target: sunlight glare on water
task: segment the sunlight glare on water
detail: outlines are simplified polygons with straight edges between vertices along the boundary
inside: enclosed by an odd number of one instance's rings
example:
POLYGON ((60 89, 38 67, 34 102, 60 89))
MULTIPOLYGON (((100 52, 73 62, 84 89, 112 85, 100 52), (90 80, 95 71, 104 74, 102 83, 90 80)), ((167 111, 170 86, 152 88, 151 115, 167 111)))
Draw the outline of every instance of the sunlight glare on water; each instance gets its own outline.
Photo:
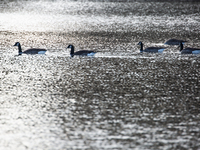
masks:
POLYGON ((123 8, 124 12, 122 11, 120 15, 116 14, 108 14, 102 10, 110 7, 112 8, 119 7, 118 3, 101 3, 97 5, 93 2, 86 2, 86 4, 79 2, 57 1, 59 2, 41 2, 43 1, 36 2, 28 1, 21 4, 19 0, 15 5, 11 5, 14 11, 9 11, 6 13, 1 13, 1 27, 5 30, 30 31, 50 31, 54 30, 69 31, 95 31, 100 29, 102 31, 123 31, 125 27, 125 29, 129 31, 136 30, 147 30, 149 27, 152 30, 159 30, 156 28, 160 27, 166 30, 173 30, 178 27, 181 31, 184 28, 189 29, 191 28, 187 28, 193 26, 192 30, 196 30, 199 25, 199 18, 197 14, 193 14, 186 16, 181 15, 173 17, 169 16, 151 15, 143 16, 145 15, 132 15, 130 7, 137 7, 132 3, 127 3, 126 5, 120 6, 123 8), (130 9, 130 15, 124 15, 126 9, 130 9), (90 7, 94 7, 93 9, 90 7), (95 13, 99 12, 99 14, 95 13))
POLYGON ((169 39, 174 38, 186 40, 185 47, 199 47, 199 27, 200 23, 199 12, 199 2, 126 2, 62 1, 18 1, 0 1, 0 8, 0 55, 0 90, 1 94, 0 99, 0 149, 8 150, 19 149, 55 149, 142 149, 200 149, 200 135, 199 123, 200 119, 200 83, 199 79, 200 73, 200 55, 181 55, 178 46, 168 46, 163 44, 169 39), (24 55, 18 56, 18 48, 13 46, 16 41, 21 43, 23 51, 30 48, 43 48, 47 49, 46 55, 24 55), (97 51, 94 57, 70 57, 70 49, 66 48, 69 44, 73 44, 76 51, 83 49, 97 51), (144 43, 144 48, 152 46, 162 46, 166 48, 162 54, 156 54, 140 53, 138 44, 139 40, 144 43))

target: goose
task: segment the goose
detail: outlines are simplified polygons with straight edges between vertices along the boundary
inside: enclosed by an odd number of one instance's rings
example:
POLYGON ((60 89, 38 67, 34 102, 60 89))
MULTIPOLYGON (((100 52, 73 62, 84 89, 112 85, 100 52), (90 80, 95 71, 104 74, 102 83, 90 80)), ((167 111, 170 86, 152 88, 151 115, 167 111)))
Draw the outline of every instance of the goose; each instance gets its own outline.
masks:
POLYGON ((74 55, 83 56, 93 56, 97 53, 96 52, 89 50, 82 50, 75 52, 74 51, 74 46, 72 45, 68 45, 67 49, 68 48, 72 49, 71 50, 70 54, 72 58, 74 55))
POLYGON ((183 49, 183 44, 181 41, 179 44, 181 54, 200 54, 200 48, 187 48, 183 49))
POLYGON ((165 48, 163 47, 149 47, 143 50, 143 43, 141 41, 136 45, 140 45, 141 46, 140 50, 141 54, 143 52, 156 53, 162 53, 163 52, 165 48))
POLYGON ((18 46, 19 54, 19 55, 26 54, 46 54, 44 53, 48 50, 44 49, 36 49, 36 48, 25 50, 27 51, 22 52, 21 46, 19 42, 16 42, 14 46, 18 46))
POLYGON ((179 45, 180 41, 181 42, 184 44, 186 42, 188 41, 186 41, 175 39, 171 39, 169 40, 163 44, 170 45, 179 45))

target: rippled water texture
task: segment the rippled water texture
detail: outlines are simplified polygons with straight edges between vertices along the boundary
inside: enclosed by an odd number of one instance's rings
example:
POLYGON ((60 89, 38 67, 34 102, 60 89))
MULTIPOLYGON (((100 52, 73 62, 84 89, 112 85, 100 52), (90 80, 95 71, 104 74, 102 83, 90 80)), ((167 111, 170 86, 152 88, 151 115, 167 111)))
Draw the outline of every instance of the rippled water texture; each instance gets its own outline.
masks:
POLYGON ((178 46, 172 46, 162 45, 171 38, 186 40, 185 47, 200 47, 199 27, 200 23, 200 3, 196 2, 118 2, 71 1, 0 1, 0 80, 0 149, 6 150, 23 149, 51 150, 70 149, 159 149, 186 149, 200 149, 200 55, 181 55, 178 46), (34 47, 46 48, 48 51, 46 55, 27 55, 17 56, 18 52, 17 48, 13 46, 18 40, 21 44, 23 50, 34 47), (69 50, 65 48, 70 44, 74 44, 75 50, 82 49, 88 49, 98 51, 95 57, 70 57, 69 50), (164 54, 140 54, 137 44, 140 40, 144 43, 144 47, 153 46, 162 46, 166 47, 164 54))

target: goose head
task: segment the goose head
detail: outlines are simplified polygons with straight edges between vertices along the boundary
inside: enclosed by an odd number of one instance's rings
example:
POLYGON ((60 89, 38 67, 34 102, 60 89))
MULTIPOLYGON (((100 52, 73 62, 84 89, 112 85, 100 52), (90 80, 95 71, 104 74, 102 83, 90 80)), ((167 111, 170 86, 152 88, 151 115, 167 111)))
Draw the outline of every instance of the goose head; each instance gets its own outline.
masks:
POLYGON ((20 46, 20 44, 21 43, 17 42, 13 45, 16 46, 20 46))
POLYGON ((143 43, 141 41, 136 45, 140 45, 141 46, 140 51, 141 52, 143 52, 143 43))
POLYGON ((137 45, 142 45, 144 44, 140 41, 137 45))
POLYGON ((22 51, 21 46, 19 42, 16 42, 14 46, 18 46, 18 52, 20 56, 22 53, 22 51))
POLYGON ((73 48, 74 46, 70 44, 70 46, 69 44, 67 48, 73 48))
POLYGON ((70 44, 70 46, 69 44, 67 48, 70 48, 71 50, 70 54, 73 58, 74 54, 74 46, 70 44))

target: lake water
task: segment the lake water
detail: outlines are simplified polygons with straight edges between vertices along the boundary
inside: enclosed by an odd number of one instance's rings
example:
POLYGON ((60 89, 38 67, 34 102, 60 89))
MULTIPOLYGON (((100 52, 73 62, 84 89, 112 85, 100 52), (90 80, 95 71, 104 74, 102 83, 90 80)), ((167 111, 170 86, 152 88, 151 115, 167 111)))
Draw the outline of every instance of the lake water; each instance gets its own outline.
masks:
POLYGON ((0 84, 0 149, 6 150, 21 149, 50 150, 73 149, 131 149, 161 149, 186 149, 200 149, 200 55, 181 55, 178 46, 171 46, 163 45, 170 37, 189 41, 183 46, 190 47, 200 47, 200 2, 194 2, 122 2, 107 1, 103 2, 89 1, 42 1, 0 1, 0 8, 0 84), (46 48, 48 51, 46 55, 26 55, 18 56, 18 50, 13 46, 17 41, 21 43, 23 50, 33 47, 46 48), (65 48, 70 44, 74 44, 75 50, 86 49, 99 51, 94 57, 69 57, 70 50, 65 48), (138 41, 143 41, 144 47, 155 46, 162 46, 166 47, 164 54, 141 54, 137 45, 138 41))

